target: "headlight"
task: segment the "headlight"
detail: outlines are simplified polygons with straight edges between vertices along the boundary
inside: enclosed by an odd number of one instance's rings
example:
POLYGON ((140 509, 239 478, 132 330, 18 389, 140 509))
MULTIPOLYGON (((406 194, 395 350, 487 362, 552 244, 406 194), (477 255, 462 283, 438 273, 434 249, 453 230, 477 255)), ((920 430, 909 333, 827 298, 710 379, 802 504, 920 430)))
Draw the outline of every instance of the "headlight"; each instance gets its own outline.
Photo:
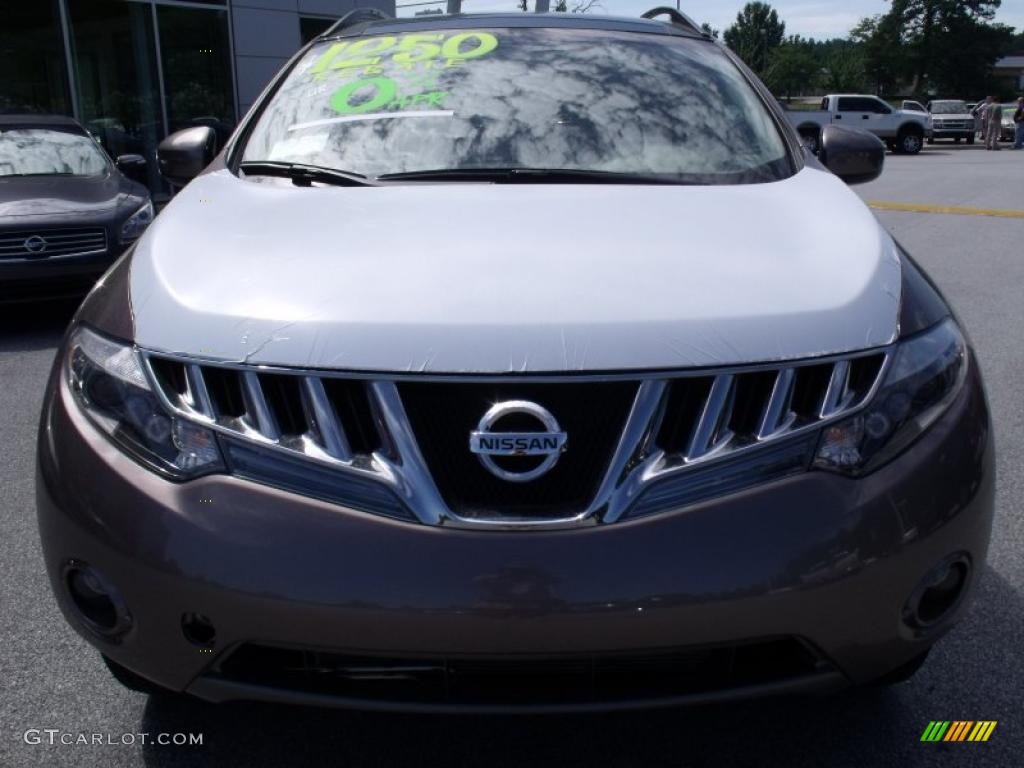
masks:
POLYGON ((147 201, 144 205, 128 218, 122 226, 120 233, 120 242, 123 244, 129 243, 137 239, 154 219, 154 209, 151 201, 147 201))
POLYGON ((966 342, 954 320, 949 317, 932 328, 905 339, 898 344, 879 390, 864 410, 852 417, 825 429, 815 460, 815 467, 856 475, 872 471, 898 455, 939 418, 960 391, 966 378, 968 359, 966 342))
POLYGON ((178 479, 187 479, 223 469, 223 465, 215 436, 212 431, 171 416, 161 405, 150 386, 134 348, 99 335, 85 327, 78 327, 71 336, 68 355, 68 383, 79 405, 95 424, 128 454, 162 474, 178 479))

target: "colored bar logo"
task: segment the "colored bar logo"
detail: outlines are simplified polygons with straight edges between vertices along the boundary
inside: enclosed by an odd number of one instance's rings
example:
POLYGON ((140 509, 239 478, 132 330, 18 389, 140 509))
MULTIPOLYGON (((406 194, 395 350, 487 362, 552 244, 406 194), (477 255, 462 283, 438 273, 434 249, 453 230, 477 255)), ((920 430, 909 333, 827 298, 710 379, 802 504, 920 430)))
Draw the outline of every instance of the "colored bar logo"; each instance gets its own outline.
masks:
POLYGON ((975 741, 979 742, 988 741, 998 721, 930 721, 921 737, 921 742, 936 742, 941 741, 952 742, 975 741))

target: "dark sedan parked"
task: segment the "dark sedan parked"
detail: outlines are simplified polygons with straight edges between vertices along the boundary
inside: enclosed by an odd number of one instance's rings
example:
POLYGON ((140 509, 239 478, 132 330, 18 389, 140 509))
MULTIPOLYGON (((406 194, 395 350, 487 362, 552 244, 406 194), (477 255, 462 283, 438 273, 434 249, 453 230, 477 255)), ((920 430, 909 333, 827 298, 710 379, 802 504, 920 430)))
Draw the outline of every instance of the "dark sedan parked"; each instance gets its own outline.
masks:
POLYGON ((124 176, 145 166, 145 159, 138 155, 121 155, 113 164, 103 150, 79 123, 67 117, 32 115, 0 115, 0 302, 85 293, 99 275, 142 233, 155 216, 147 187, 124 176))

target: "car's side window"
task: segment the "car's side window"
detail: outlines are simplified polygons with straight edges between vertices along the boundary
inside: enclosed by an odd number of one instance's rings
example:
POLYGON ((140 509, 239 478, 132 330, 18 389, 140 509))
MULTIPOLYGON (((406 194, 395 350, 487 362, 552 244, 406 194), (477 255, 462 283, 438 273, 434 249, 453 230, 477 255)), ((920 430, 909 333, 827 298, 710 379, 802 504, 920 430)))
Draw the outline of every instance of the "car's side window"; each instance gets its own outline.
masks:
POLYGON ((871 99, 871 110, 879 114, 890 114, 892 110, 891 107, 880 99, 871 99))

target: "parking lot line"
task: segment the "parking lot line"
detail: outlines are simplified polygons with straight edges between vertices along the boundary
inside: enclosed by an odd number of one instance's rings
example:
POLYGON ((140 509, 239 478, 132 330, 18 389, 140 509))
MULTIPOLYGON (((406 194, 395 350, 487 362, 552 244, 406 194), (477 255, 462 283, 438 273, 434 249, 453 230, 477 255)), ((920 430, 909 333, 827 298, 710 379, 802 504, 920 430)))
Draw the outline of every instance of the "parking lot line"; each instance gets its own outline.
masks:
POLYGON ((921 213, 955 214, 962 215, 999 217, 1008 218, 1024 218, 1024 210, 967 207, 921 204, 884 201, 866 201, 872 209, 921 213))

